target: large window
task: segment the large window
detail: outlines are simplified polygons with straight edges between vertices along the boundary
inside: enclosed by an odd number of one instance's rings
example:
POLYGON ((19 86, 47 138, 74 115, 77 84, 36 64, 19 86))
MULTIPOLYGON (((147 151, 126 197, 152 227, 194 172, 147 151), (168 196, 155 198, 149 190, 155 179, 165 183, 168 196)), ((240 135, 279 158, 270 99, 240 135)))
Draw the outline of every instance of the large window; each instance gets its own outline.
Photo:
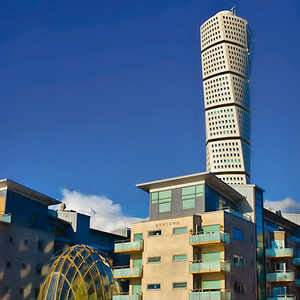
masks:
POLYGON ((221 289, 222 285, 222 281, 220 280, 203 280, 202 283, 202 288, 205 289, 221 289))
POLYGON ((235 228, 233 228, 233 238, 240 241, 244 241, 244 234, 242 230, 235 228))
POLYGON ((151 193, 151 204, 159 203, 158 204, 158 209, 159 213, 168 212, 172 211, 171 210, 171 201, 172 197, 171 194, 172 194, 171 190, 165 190, 167 191, 163 191, 155 192, 151 193))
POLYGON ((217 252, 210 252, 202 253, 202 260, 205 261, 220 261, 221 259, 221 252, 219 251, 217 252))
POLYGON ((138 234, 134 234, 134 241, 138 241, 143 240, 143 233, 136 233, 138 234))
POLYGON ((218 193, 212 189, 207 186, 205 188, 205 212, 214 211, 221 209, 227 208, 231 208, 235 210, 235 204, 230 201, 222 196, 218 193))
POLYGON ((194 185, 196 186, 183 187, 181 191, 182 191, 182 209, 191 209, 195 208, 195 198, 198 197, 202 197, 204 193, 203 189, 203 185, 194 185))

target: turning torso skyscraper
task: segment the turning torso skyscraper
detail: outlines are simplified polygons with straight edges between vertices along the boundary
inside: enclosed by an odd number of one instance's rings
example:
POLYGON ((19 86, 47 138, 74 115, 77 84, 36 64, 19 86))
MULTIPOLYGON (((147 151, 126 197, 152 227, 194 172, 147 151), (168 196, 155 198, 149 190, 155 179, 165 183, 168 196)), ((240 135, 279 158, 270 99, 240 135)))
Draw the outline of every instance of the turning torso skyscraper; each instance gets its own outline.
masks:
POLYGON ((214 173, 225 182, 229 184, 243 184, 250 183, 250 110, 249 87, 249 80, 251 61, 251 51, 253 40, 247 21, 237 16, 231 11, 221 11, 202 24, 201 29, 201 41, 202 63, 203 84, 205 108, 206 128, 206 157, 207 171, 214 173))

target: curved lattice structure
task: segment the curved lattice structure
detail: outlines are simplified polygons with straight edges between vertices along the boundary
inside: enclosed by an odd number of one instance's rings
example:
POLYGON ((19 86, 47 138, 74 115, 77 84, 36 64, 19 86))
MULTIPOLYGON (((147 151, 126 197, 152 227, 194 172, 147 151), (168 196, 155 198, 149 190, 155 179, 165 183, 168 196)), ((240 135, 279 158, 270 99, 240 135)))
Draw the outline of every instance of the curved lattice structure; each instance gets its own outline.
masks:
POLYGON ((95 249, 82 245, 76 245, 64 251, 64 252, 57 257, 52 266, 46 279, 43 284, 39 295, 38 300, 111 300, 113 292, 115 292, 118 286, 114 279, 112 269, 106 258, 105 258, 95 249))
POLYGON ((215 174, 227 183, 232 184, 245 184, 250 182, 250 113, 249 82, 251 62, 251 50, 253 42, 252 36, 246 20, 237 16, 231 11, 221 11, 201 25, 201 40, 202 62, 203 85, 206 116, 206 142, 207 170, 215 174))

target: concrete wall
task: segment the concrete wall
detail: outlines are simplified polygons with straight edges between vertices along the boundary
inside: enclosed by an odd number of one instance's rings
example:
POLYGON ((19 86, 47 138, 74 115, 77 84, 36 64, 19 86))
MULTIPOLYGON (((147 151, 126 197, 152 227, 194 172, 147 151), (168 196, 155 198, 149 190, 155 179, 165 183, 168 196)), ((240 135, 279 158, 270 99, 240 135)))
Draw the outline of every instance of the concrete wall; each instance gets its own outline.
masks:
POLYGON ((53 254, 54 240, 54 235, 46 232, 30 228, 26 228, 11 224, 4 225, 0 224, 0 293, 0 299, 5 300, 32 299, 36 299, 35 294, 36 291, 45 278, 50 266, 51 258, 53 254), (43 251, 38 251, 38 241, 43 241, 43 251), (43 265, 42 266, 41 274, 37 274, 37 264, 43 265), (21 288, 25 289, 23 293, 19 292, 21 288))

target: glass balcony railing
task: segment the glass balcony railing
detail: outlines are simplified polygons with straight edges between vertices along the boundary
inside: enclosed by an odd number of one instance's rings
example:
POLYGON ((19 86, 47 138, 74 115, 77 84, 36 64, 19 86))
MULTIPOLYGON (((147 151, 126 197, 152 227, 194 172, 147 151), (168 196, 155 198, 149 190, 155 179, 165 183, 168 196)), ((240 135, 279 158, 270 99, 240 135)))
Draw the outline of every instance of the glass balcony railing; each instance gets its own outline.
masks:
POLYGON ((293 264, 298 265, 300 265, 300 257, 294 257, 293 260, 293 264))
POLYGON ((266 249, 266 256, 269 257, 293 257, 293 249, 291 248, 273 248, 271 249, 266 249))
POLYGON ((271 297, 267 297, 267 300, 296 300, 296 297, 292 295, 278 295, 280 296, 271 297))
POLYGON ((287 271, 285 272, 277 272, 267 273, 266 276, 267 281, 272 282, 290 281, 294 281, 295 277, 295 273, 292 271, 287 271))
POLYGON ((230 300, 231 298, 231 292, 227 290, 194 290, 190 292, 189 300, 230 300))
POLYGON ((190 236, 190 244, 194 245, 201 244, 207 244, 224 243, 222 242, 229 243, 230 241, 230 235, 221 231, 217 231, 215 232, 207 232, 195 233, 191 235, 190 236))
POLYGON ((0 214, 0 221, 3 222, 7 223, 11 223, 11 214, 0 214))
POLYGON ((238 217, 246 220, 251 222, 252 221, 251 216, 250 216, 247 214, 237 211, 234 210, 229 208, 225 208, 222 210, 226 211, 226 212, 238 217))
POLYGON ((131 295, 127 293, 122 293, 114 295, 113 296, 113 300, 142 300, 142 293, 133 295, 131 295))
POLYGON ((226 261, 218 260, 214 261, 206 261, 202 262, 200 261, 196 261, 190 262, 190 273, 206 273, 215 272, 230 271, 230 263, 226 261))
POLYGON ((114 271, 114 277, 117 278, 130 278, 137 277, 137 278, 142 276, 142 266, 137 266, 139 267, 127 267, 115 268, 114 271))
POLYGON ((114 249, 115 253, 120 252, 141 252, 143 249, 143 240, 140 240, 136 241, 116 241, 114 247, 115 245, 114 249))

